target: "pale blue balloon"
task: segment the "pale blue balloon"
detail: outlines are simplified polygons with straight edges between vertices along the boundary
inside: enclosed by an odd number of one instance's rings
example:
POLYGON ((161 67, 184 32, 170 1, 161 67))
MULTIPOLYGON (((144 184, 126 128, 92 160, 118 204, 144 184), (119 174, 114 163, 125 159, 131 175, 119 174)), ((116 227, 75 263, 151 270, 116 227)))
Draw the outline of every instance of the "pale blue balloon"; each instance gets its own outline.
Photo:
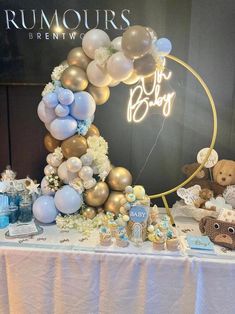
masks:
POLYGON ((48 124, 52 122, 56 117, 56 115, 54 109, 49 109, 51 108, 46 107, 45 103, 42 101, 41 101, 38 106, 37 112, 40 119, 40 120, 46 124, 48 124))
POLYGON ((64 117, 68 116, 70 111, 68 106, 62 105, 63 104, 58 104, 56 108, 55 107, 55 112, 58 117, 64 117))
POLYGON ((58 104, 58 97, 56 93, 55 92, 51 92, 47 94, 43 97, 44 104, 45 102, 46 107, 51 108, 55 108, 58 104))
POLYGON ((63 105, 68 105, 72 104, 72 103, 74 100, 74 95, 72 91, 68 89, 60 89, 58 92, 58 98, 59 102, 63 105))
POLYGON ((59 140, 63 140, 75 134, 77 129, 77 121, 73 118, 70 116, 66 116, 68 117, 61 118, 57 118, 51 122, 50 127, 50 131, 52 136, 57 139, 59 140))
POLYGON ((71 187, 68 185, 66 185, 56 192, 54 200, 55 200, 55 204, 58 210, 63 213, 66 214, 72 214, 76 212, 81 208, 83 201, 81 194, 80 194, 71 187))
POLYGON ((64 88, 60 86, 56 86, 55 90, 54 91, 57 95, 58 97, 59 92, 64 89, 64 88))
POLYGON ((39 222, 46 223, 50 223, 54 222, 57 215, 58 215, 58 211, 55 205, 54 199, 52 196, 44 195, 42 196, 41 196, 34 202, 33 207, 33 212, 34 216, 39 222))
POLYGON ((71 115, 78 120, 85 120, 93 116, 94 113, 96 109, 96 104, 94 98, 87 92, 84 91, 80 92, 74 93, 74 101, 71 106, 71 115))
POLYGON ((166 38, 161 38, 157 40, 155 44, 159 55, 165 56, 169 54, 170 53, 172 49, 172 45, 170 40, 166 38))

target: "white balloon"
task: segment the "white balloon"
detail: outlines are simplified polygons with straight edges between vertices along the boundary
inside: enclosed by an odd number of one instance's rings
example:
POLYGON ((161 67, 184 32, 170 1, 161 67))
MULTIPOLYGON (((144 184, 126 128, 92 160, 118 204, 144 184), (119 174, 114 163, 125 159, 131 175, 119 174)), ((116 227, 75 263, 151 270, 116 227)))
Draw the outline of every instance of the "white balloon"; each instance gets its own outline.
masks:
POLYGON ((68 171, 73 172, 71 173, 75 173, 81 170, 82 166, 82 164, 81 160, 77 157, 72 157, 68 159, 66 163, 68 171))
POLYGON ((123 52, 116 52, 110 57, 107 63, 107 71, 112 78, 118 81, 126 80, 132 73, 133 71, 133 61, 125 56, 123 52))
POLYGON ((48 164, 51 164, 51 160, 53 156, 53 154, 51 153, 47 155, 46 160, 48 164))
POLYGON ((83 185, 85 189, 89 189, 93 188, 96 184, 97 183, 95 179, 93 178, 92 178, 88 180, 83 182, 83 185))
POLYGON ((114 87, 120 84, 120 81, 117 81, 113 79, 112 80, 109 84, 108 86, 110 87, 114 87))
POLYGON ((48 182, 46 178, 47 177, 43 177, 42 181, 41 182, 41 190, 43 195, 53 195, 56 193, 50 189, 49 186, 48 182))
POLYGON ((80 157, 83 167, 84 166, 91 166, 91 165, 93 161, 93 156, 91 154, 87 153, 83 155, 80 157))
POLYGON ((122 51, 122 36, 119 36, 117 37, 111 42, 112 48, 116 49, 114 50, 122 51))
POLYGON ((140 78, 134 70, 132 73, 128 78, 129 79, 127 79, 122 82, 128 85, 131 85, 137 83, 140 79, 140 78))
POLYGON ((93 171, 91 167, 87 166, 83 166, 81 170, 79 172, 79 177, 84 181, 86 181, 92 178, 93 174, 93 171))
POLYGON ((55 157, 52 153, 52 158, 51 156, 49 164, 52 166, 57 168, 58 167, 59 167, 62 162, 61 158, 60 160, 56 155, 55 157))
POLYGON ((49 176, 56 173, 56 169, 52 166, 48 164, 44 169, 44 174, 47 176, 49 176))
POLYGON ((66 184, 70 184, 68 183, 70 182, 77 177, 77 174, 75 173, 73 173, 69 171, 68 172, 67 165, 66 161, 65 161, 59 166, 58 171, 58 175, 61 180, 66 184))
POLYGON ((95 50, 101 47, 109 47, 111 42, 110 41, 109 37, 103 30, 97 29, 92 29, 85 34, 82 41, 82 47, 87 56, 94 60, 95 56, 95 50))
POLYGON ((89 82, 98 87, 104 87, 109 85, 112 80, 112 79, 105 69, 100 67, 101 66, 97 65, 96 61, 91 61, 93 62, 90 62, 87 68, 87 75, 89 82))

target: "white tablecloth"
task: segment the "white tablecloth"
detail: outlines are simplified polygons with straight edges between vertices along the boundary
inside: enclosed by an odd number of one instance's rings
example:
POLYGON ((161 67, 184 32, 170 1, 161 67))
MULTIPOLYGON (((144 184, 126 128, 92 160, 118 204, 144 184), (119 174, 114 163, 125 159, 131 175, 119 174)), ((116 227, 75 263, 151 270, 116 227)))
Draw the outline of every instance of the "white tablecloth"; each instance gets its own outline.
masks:
POLYGON ((159 255, 110 252, 75 250, 68 247, 61 250, 41 246, 37 248, 28 247, 6 246, 1 241, 0 254, 0 314, 7 314, 94 314, 126 314, 140 314, 144 313, 157 314, 211 314, 235 314, 235 259, 226 259, 202 258, 182 256, 163 256, 159 255))

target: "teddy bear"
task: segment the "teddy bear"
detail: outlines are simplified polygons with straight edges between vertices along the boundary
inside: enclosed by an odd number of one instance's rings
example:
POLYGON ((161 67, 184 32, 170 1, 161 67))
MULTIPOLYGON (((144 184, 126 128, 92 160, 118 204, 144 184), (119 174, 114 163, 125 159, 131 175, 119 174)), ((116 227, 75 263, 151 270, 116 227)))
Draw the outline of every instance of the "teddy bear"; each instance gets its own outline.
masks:
MULTIPOLYGON (((195 185, 200 185, 202 189, 206 188, 212 190, 215 196, 222 195, 224 191, 227 186, 235 184, 235 161, 229 160, 220 160, 213 168, 213 182, 209 178, 209 170, 205 167, 185 186, 188 187, 195 185)), ((193 163, 191 164, 187 164, 182 167, 182 171, 187 177, 187 178, 191 176, 199 166, 199 163, 193 163)))
MULTIPOLYGON (((197 185, 201 186, 202 189, 210 189, 209 171, 208 169, 204 167, 197 174, 185 187, 187 188, 192 186, 197 185)), ((200 165, 201 164, 194 162, 196 163, 187 164, 182 167, 182 171, 186 176, 187 178, 191 176, 198 168, 200 165)))
POLYGON ((225 188, 230 185, 234 185, 235 183, 235 161, 229 160, 220 160, 215 166, 213 169, 213 178, 216 183, 225 188))
MULTIPOLYGON (((213 197, 214 195, 213 191, 209 189, 205 188, 199 191, 199 197, 194 203, 195 207, 200 208, 204 208, 205 203, 213 197)), ((207 210, 214 210, 217 208, 213 207, 209 209, 207 210)))

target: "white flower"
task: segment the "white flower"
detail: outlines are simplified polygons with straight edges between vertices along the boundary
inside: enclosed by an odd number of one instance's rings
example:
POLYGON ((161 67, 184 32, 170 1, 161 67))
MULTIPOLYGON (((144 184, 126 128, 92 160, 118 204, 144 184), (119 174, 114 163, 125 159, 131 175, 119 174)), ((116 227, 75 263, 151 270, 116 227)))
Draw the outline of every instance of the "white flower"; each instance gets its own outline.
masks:
POLYGON ((47 84, 46 85, 44 89, 41 94, 43 96, 44 96, 49 93, 53 91, 54 91, 54 85, 50 82, 47 84))
POLYGON ((68 66, 69 65, 60 65, 56 67, 55 67, 51 75, 51 79, 54 80, 60 80, 61 76, 63 72, 68 66))
POLYGON ((103 137, 99 136, 90 136, 92 137, 88 137, 87 141, 89 148, 93 149, 95 152, 104 153, 102 154, 107 154, 108 152, 108 144, 104 139, 103 137))
POLYGON ((96 185, 96 180, 93 178, 92 178, 88 180, 83 182, 84 188, 86 189, 90 189, 96 185))
POLYGON ((80 178, 76 178, 74 179, 68 184, 73 188, 80 194, 82 194, 84 190, 84 186, 82 180, 80 178))
POLYGON ((54 151, 53 156, 57 158, 58 160, 62 160, 64 156, 63 155, 61 147, 57 147, 54 151))
POLYGON ((26 188, 29 192, 29 194, 35 194, 33 193, 39 194, 39 184, 35 183, 33 180, 28 177, 27 176, 26 181, 27 181, 26 188))
POLYGON ((103 66, 105 65, 109 58, 112 54, 111 50, 109 48, 105 47, 101 47, 95 50, 95 60, 98 65, 103 66))

